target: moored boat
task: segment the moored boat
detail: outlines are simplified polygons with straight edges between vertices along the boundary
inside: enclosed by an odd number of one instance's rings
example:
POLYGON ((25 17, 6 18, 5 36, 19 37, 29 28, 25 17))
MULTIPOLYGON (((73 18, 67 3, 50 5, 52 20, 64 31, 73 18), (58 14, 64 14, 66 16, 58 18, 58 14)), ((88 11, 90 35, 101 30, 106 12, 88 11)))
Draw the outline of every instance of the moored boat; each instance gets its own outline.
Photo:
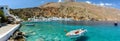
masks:
POLYGON ((35 24, 24 24, 27 26, 35 26, 35 24))
POLYGON ((76 38, 82 36, 86 33, 87 30, 83 29, 76 29, 78 30, 73 30, 67 33, 66 36, 70 37, 71 38, 76 38))

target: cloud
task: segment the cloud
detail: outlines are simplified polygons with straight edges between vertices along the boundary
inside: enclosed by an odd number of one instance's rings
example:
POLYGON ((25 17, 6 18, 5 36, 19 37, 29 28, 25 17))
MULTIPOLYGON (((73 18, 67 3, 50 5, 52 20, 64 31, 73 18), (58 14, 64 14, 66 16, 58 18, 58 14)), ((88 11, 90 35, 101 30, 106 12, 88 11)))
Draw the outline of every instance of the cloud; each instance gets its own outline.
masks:
POLYGON ((41 3, 44 3, 46 1, 41 1, 41 3))
POLYGON ((85 3, 91 4, 99 6, 113 6, 113 4, 109 3, 104 3, 102 2, 98 3, 94 3, 90 1, 85 1, 85 3))
POLYGON ((110 6, 114 4, 106 3, 105 4, 105 5, 109 5, 110 6))
POLYGON ((103 2, 96 4, 93 5, 104 6, 112 6, 114 4, 108 3, 101 3, 103 2))
POLYGON ((86 1, 86 3, 91 4, 91 2, 90 1, 86 1))
POLYGON ((62 2, 62 0, 57 1, 60 2, 62 2))

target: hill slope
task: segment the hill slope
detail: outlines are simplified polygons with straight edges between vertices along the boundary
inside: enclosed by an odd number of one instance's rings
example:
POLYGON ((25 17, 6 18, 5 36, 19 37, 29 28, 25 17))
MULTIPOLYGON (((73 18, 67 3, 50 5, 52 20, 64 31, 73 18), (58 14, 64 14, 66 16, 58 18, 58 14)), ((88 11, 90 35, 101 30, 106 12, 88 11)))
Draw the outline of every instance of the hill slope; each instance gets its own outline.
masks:
POLYGON ((48 3, 39 7, 30 8, 16 9, 13 10, 13 9, 10 11, 11 13, 19 16, 20 17, 25 19, 28 18, 35 16, 40 17, 47 17, 45 18, 50 17, 56 17, 69 18, 73 18, 75 20, 87 20, 102 21, 115 21, 113 20, 119 21, 120 19, 120 13, 119 15, 120 11, 120 10, 119 10, 112 8, 102 7, 89 4, 85 3, 70 2, 68 3, 48 3))

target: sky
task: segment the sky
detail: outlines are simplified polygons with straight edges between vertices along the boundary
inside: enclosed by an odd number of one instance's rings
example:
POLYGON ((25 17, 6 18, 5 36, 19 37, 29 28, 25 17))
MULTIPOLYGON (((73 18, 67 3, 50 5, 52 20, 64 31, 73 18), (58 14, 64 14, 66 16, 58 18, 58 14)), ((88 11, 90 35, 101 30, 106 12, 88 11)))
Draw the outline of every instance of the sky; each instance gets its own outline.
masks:
MULTIPOLYGON (((15 9, 19 8, 23 8, 36 7, 44 4, 50 2, 54 2, 63 1, 65 0, 0 0, 0 5, 8 5, 10 8, 15 9)), ((106 6, 120 9, 120 0, 75 0, 78 2, 86 2, 86 3, 100 6, 106 6)))

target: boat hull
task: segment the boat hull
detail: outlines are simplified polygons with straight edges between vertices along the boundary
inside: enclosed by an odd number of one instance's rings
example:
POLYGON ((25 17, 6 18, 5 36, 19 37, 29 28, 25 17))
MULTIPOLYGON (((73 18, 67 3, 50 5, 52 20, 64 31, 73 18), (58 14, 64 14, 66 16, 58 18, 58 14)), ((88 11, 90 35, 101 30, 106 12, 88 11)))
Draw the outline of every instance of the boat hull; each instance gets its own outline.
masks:
POLYGON ((74 30, 70 32, 69 32, 65 35, 71 38, 76 38, 82 36, 84 36, 87 30, 83 30, 79 29, 81 30, 74 30), (74 32, 79 31, 79 33, 75 34, 77 33, 74 32), (82 32, 80 32, 80 31, 81 31, 82 32))

